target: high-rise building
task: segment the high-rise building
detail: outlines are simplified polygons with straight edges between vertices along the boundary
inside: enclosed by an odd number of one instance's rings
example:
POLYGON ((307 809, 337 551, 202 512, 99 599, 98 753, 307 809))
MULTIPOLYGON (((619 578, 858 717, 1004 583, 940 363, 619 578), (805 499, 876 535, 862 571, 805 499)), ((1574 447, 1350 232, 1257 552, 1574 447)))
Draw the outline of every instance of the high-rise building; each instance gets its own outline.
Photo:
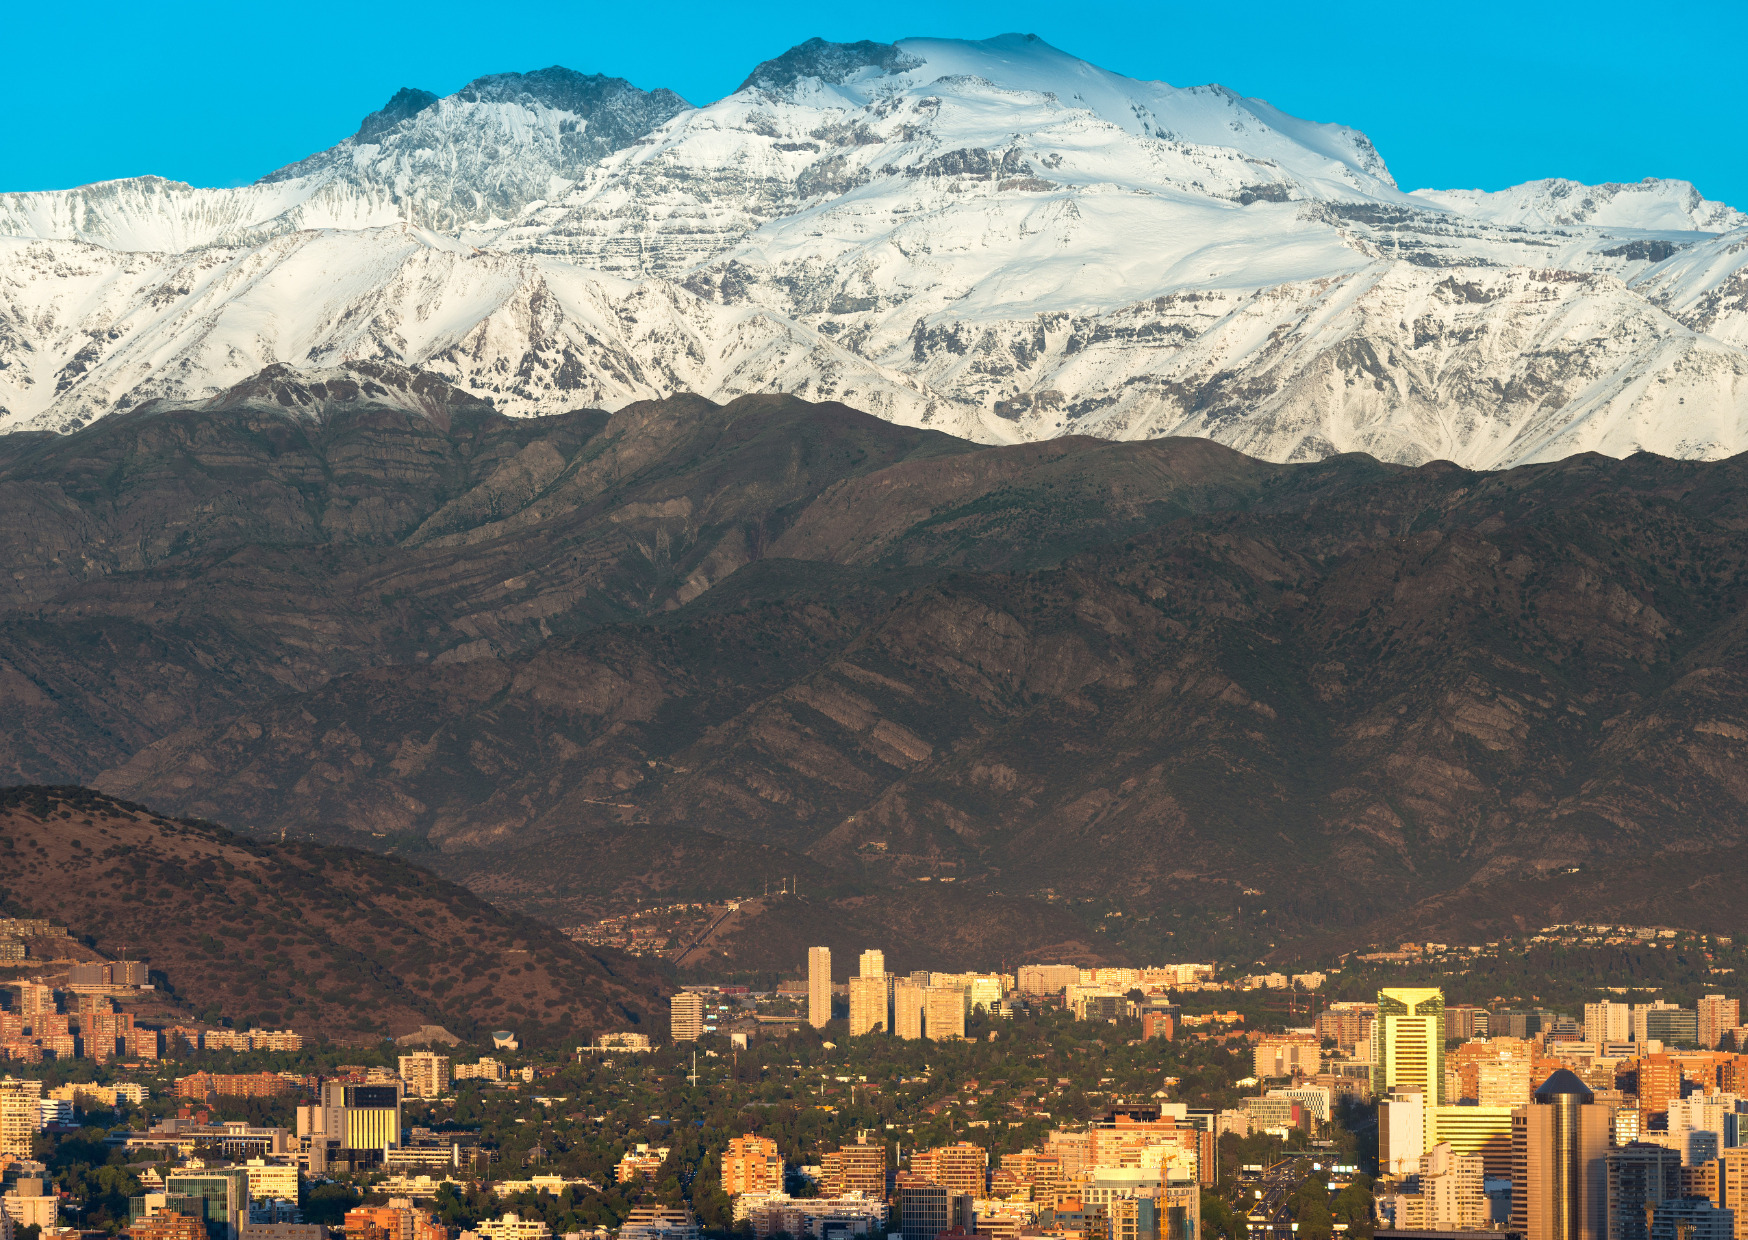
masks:
POLYGON ((1614 1143, 1618 1148, 1639 1140, 1639 1111, 1622 1107, 1615 1111, 1614 1143))
POLYGON ((965 993, 963 987, 956 985, 939 986, 933 984, 927 988, 925 999, 926 1035, 933 1040, 963 1039, 965 1025, 965 993))
POLYGON ((424 1099, 438 1098, 449 1090, 451 1082, 451 1057, 430 1052, 416 1052, 399 1057, 399 1068, 408 1096, 424 1099))
POLYGON ((1442 991, 1435 988, 1385 988, 1379 992, 1377 1022, 1374 1042, 1373 1093, 1382 1098, 1397 1089, 1419 1091, 1424 1099, 1423 1118, 1427 1126, 1421 1152, 1433 1144, 1430 1138, 1434 1109, 1444 1101, 1444 1003, 1442 991))
POLYGON ((42 1081, 36 1080, 21 1080, 7 1077, 0 1081, 0 1155, 12 1154, 22 1159, 31 1159, 36 1135, 40 1129, 42 1081))
POLYGON ((1725 1033, 1740 1026, 1740 1001, 1716 994, 1704 996, 1697 1003, 1697 1029, 1699 1046, 1706 1049, 1718 1049, 1725 1033))
POLYGON ((1089 1220, 1088 1234, 1096 1235, 1103 1240, 1159 1240, 1159 1226, 1155 1197, 1148 1195, 1131 1195, 1113 1196, 1093 1208, 1094 1217, 1089 1220))
POLYGON ((247 1171, 215 1169, 189 1173, 168 1175, 165 1180, 165 1193, 170 1197, 203 1198, 205 1203, 202 1215, 207 1222, 209 1235, 215 1240, 239 1240, 242 1228, 248 1221, 249 1193, 247 1171))
POLYGON ((1651 1009, 1645 1015, 1646 1040, 1660 1042, 1666 1047, 1690 1049, 1698 1047, 1698 1023, 1697 1012, 1674 1005, 1665 1005, 1651 1009))
POLYGON ((1381 1169, 1385 1174, 1402 1176, 1415 1174, 1420 1159, 1426 1151, 1429 1128, 1425 1095, 1418 1089, 1396 1088, 1379 1104, 1379 1154, 1381 1169))
POLYGON ((1166 1041, 1172 1041, 1175 1030, 1175 1017, 1170 1011, 1147 1009, 1142 1013, 1142 1035, 1144 1040, 1160 1038, 1166 1041))
POLYGON ((1438 1144, 1421 1157, 1418 1168, 1421 1195, 1424 1203, 1425 1227, 1436 1230, 1470 1231, 1483 1227, 1488 1219, 1488 1204, 1484 1189, 1483 1159, 1477 1154, 1459 1154, 1448 1142, 1438 1144))
POLYGON ((1667 1104, 1667 1138, 1662 1141, 1680 1154, 1685 1167, 1701 1166, 1717 1158, 1721 1149, 1739 1139, 1738 1118, 1735 1112, 1736 1099, 1713 1093, 1693 1095, 1685 1099, 1673 1098, 1667 1104))
POLYGON ((1665 1200, 1681 1195, 1680 1159, 1675 1152, 1660 1145, 1634 1142, 1611 1150, 1608 1155, 1608 1219, 1606 1240, 1649 1240, 1649 1208, 1665 1200))
POLYGON ((1734 1222, 1731 1210, 1717 1208, 1710 1200, 1692 1197, 1682 1197, 1665 1201, 1653 1208, 1649 1240, 1733 1240, 1734 1222))
POLYGON ((910 1156, 909 1171, 911 1176, 925 1179, 946 1189, 953 1194, 962 1194, 980 1198, 986 1195, 988 1175, 988 1152, 982 1148, 966 1141, 952 1145, 917 1151, 910 1156))
POLYGON ((964 979, 964 991, 967 1010, 973 1010, 981 1008, 991 1015, 997 1015, 1001 1010, 1004 997, 1004 978, 999 975, 970 975, 964 979))
POLYGON ((1698 1196, 1716 1202, 1718 1195, 1718 1162, 1716 1158, 1699 1166, 1684 1166, 1680 1172, 1683 1196, 1698 1196))
POLYGON ((1316 1028, 1319 1039, 1333 1039, 1342 1053, 1352 1055, 1361 1044, 1371 1044, 1378 1006, 1372 1003, 1337 1001, 1332 1003, 1317 1017, 1316 1028))
POLYGON ((1650 1037, 1647 1026, 1648 1017, 1653 1011, 1675 1010, 1678 1005, 1659 1000, 1654 1000, 1649 1003, 1632 1005, 1630 1016, 1632 1040, 1642 1044, 1650 1037))
POLYGON ((1532 1092, 1532 1060, 1528 1054, 1503 1056, 1482 1061, 1476 1065, 1477 1075, 1477 1102, 1484 1107, 1514 1108, 1529 1103, 1532 1092))
POLYGON ((823 1028, 831 1019, 831 954, 828 946, 810 947, 808 954, 808 1021, 814 1028, 823 1028))
POLYGON ((1553 1013, 1540 1009, 1500 1009, 1492 1012, 1490 1018, 1490 1036, 1506 1036, 1521 1040, 1532 1038, 1545 1029, 1544 1021, 1551 1021, 1553 1013))
POLYGON ((1748 1240, 1748 1146, 1738 1146, 1722 1150, 1716 1165, 1716 1191, 1713 1202, 1732 1212, 1735 1240, 1748 1240))
POLYGON ((1512 1228, 1529 1240, 1606 1240, 1608 1224, 1608 1155, 1612 1140, 1612 1108, 1595 1102, 1593 1092, 1569 1070, 1558 1069, 1537 1089, 1531 1103, 1513 1113, 1513 1155, 1512 1228))
MULTIPOLYGON (((853 1037, 875 1032, 884 1032, 890 1027, 889 1006, 890 979, 883 972, 872 974, 864 973, 849 980, 849 1032, 853 1037)), ((880 953, 864 953, 863 962, 867 962, 869 955, 878 957, 880 953)))
POLYGON ((704 1001, 702 995, 692 991, 681 991, 671 997, 671 1034, 674 1042, 695 1041, 704 1034, 704 1001))
POLYGON ((1649 1131, 1648 1117, 1666 1112, 1671 1100, 1678 1100, 1681 1096, 1683 1074, 1681 1065, 1664 1052, 1640 1056, 1637 1067, 1639 1111, 1641 1116, 1640 1129, 1642 1133, 1649 1131))
POLYGON ((1623 1042, 1629 1040, 1632 1032, 1631 1007, 1624 1003, 1605 1001, 1586 1004, 1584 1008, 1584 1036, 1586 1041, 1599 1046, 1606 1042, 1623 1042))
POLYGON ((1065 989, 1078 983, 1080 970, 1075 965, 1022 965, 1017 972, 1017 989, 1026 994, 1040 996, 1062 993, 1065 989))
POLYGON ((1034 1148, 1002 1154, 999 1168, 992 1177, 992 1197, 1029 1197, 1032 1201, 1047 1205, 1053 1204, 1063 1183, 1060 1157, 1048 1148, 1034 1148))
POLYGON ((1492 1179, 1508 1179, 1512 1173, 1512 1108, 1462 1105, 1444 1105, 1435 1109, 1431 1137, 1434 1142, 1450 1144, 1456 1153, 1476 1155, 1482 1159, 1484 1177, 1492 1179))
POLYGON ((399 1147, 401 1140, 401 1088, 399 1084, 352 1084, 342 1081, 324 1081, 315 1105, 298 1105, 296 1112, 297 1137, 308 1139, 309 1159, 308 1170, 315 1176, 327 1171, 329 1151, 341 1150, 387 1150, 399 1147))
POLYGON ((1322 1052, 1318 1035, 1303 1033, 1265 1035, 1252 1049, 1252 1074, 1260 1079, 1314 1075, 1319 1071, 1322 1052))
POLYGON ((897 1187, 901 1218, 900 1222, 904 1240, 937 1240, 940 1235, 952 1228, 956 1220, 969 1232, 974 1232, 973 1197, 953 1194, 944 1187, 922 1178, 903 1177, 897 1187))
POLYGON ((828 1198, 842 1197, 851 1192, 860 1192, 870 1199, 884 1200, 887 1196, 886 1175, 886 1147, 884 1141, 872 1140, 867 1132, 857 1133, 855 1142, 825 1154, 821 1162, 821 1195, 828 1198))
POLYGON ((730 1140, 722 1158, 723 1191, 731 1197, 738 1194, 782 1191, 784 1184, 784 1164, 775 1141, 747 1133, 730 1140))
POLYGON ((901 979, 893 985, 893 1032, 897 1037, 915 1040, 923 1037, 923 1026, 927 991, 926 987, 901 979))
POLYGON ((864 977, 885 975, 884 955, 881 949, 869 949, 862 952, 859 958, 859 974, 864 977))
POLYGON ((1472 1005, 1465 1004, 1448 1007, 1445 1012, 1445 1031, 1447 1039, 1469 1040, 1486 1035, 1488 1012, 1472 1005))
MULTIPOLYGON (((1178 1116, 1162 1114, 1157 1106, 1127 1104, 1110 1106, 1102 1117, 1093 1120, 1088 1126, 1085 1165, 1096 1172, 1119 1169, 1158 1168, 1162 1179, 1171 1167, 1193 1179, 1198 1170, 1207 1169, 1213 1161, 1212 1135, 1178 1116)), ((1267 1100, 1246 1100, 1273 1104, 1269 1109, 1284 1113, 1290 1125, 1295 1104, 1302 1110, 1316 1109, 1328 1115, 1328 1091, 1313 1088, 1304 1090, 1270 1090, 1267 1100)))

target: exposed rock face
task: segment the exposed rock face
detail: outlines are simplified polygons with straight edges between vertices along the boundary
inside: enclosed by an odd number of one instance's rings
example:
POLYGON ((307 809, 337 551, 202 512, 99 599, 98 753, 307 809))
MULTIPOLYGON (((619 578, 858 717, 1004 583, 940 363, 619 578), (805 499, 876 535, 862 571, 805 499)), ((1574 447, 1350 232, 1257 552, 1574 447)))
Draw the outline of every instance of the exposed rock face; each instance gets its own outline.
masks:
POLYGON ((1748 217, 1676 180, 1595 186, 1545 179, 1500 192, 1400 190, 1368 138, 1346 126, 1305 122, 1219 87, 1178 88, 1114 76, 1020 34, 985 41, 809 42, 759 66, 735 94, 702 108, 616 79, 555 69, 484 77, 444 100, 406 89, 338 145, 238 190, 199 190, 148 177, 51 194, 0 194, 0 428, 68 430, 147 400, 205 398, 274 363, 323 369, 367 358, 431 369, 516 416, 698 393, 721 401, 763 390, 845 402, 891 420, 986 442, 1036 441, 1074 432, 1118 439, 1197 434, 1279 462, 1360 450, 1407 465, 1442 459, 1485 469, 1591 451, 1716 459, 1748 448, 1748 217))
MULTIPOLYGON (((94 779, 106 790, 252 829, 420 850, 494 899, 567 919, 649 895, 746 894, 768 876, 801 874, 809 887, 912 890, 951 876, 963 898, 1093 897, 1157 919, 1185 914, 1229 944, 1312 934, 1374 935, 1419 915, 1459 926, 1580 899, 1660 917, 1730 917, 1734 896, 1688 911, 1659 909, 1632 867, 1650 851, 1748 848, 1743 612, 1748 590, 1744 463, 1585 456, 1485 475, 1440 462, 1413 469, 1350 455, 1298 466, 1263 463, 1197 438, 1119 444, 1082 437, 989 448, 790 398, 747 398, 722 408, 696 397, 520 421, 401 372, 295 377, 274 371, 203 408, 144 408, 71 436, 0 439, 0 491, 14 566, 0 642, 13 779, 94 779), (1365 907, 1324 896, 1364 888, 1365 907)), ((1065 941, 1063 923, 1038 915, 1037 943, 1065 941)))

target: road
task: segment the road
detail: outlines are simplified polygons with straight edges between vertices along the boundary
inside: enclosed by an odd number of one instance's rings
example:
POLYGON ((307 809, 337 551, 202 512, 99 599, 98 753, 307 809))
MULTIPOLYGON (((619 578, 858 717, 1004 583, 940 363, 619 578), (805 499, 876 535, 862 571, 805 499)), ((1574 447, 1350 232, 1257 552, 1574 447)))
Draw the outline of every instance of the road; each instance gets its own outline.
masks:
POLYGON ((1265 1169, 1260 1178, 1240 1179, 1233 1187, 1229 1200, 1236 1213, 1247 1220, 1252 1235, 1277 1240, 1292 1240, 1294 1219, 1286 1203, 1304 1178, 1294 1174, 1294 1168, 1303 1156, 1297 1155, 1277 1162, 1265 1169))

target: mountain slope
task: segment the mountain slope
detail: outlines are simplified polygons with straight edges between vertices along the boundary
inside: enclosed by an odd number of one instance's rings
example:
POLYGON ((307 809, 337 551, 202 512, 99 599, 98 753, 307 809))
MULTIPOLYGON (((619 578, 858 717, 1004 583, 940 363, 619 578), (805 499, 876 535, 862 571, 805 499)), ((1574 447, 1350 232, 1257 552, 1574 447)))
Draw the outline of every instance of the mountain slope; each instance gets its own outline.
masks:
MULTIPOLYGON (((1087 901, 1162 925, 1193 909, 1226 946, 1331 934, 1371 936, 1429 910, 1503 909, 1494 887, 1580 865, 1625 899, 1637 850, 1735 848, 1747 817, 1739 781, 1740 613, 1748 578, 1743 458, 1709 464, 1589 455, 1491 474, 1343 456, 1301 466, 1263 463, 1197 438, 1118 444, 1082 437, 990 448, 787 398, 749 398, 721 408, 694 397, 550 419, 511 420, 435 382, 384 369, 308 383, 276 370, 205 408, 149 407, 65 437, 1 440, 0 497, 14 511, 12 560, 45 566, 15 581, 2 624, 14 778, 94 780, 109 791, 248 829, 405 852, 503 903, 565 922, 650 899, 745 894, 784 874, 856 901, 953 876, 958 899, 1087 901), (1324 898, 1358 884, 1374 894, 1363 906, 1324 898)), ((1062 923, 1041 919, 1038 942, 1066 942, 1062 923)))
POLYGON ((584 952, 545 925, 505 914, 467 891, 397 859, 305 842, 282 844, 252 841, 206 824, 165 819, 141 806, 75 788, 22 787, 0 790, 0 854, 15 877, 3 898, 8 915, 48 918, 107 955, 144 959, 173 1003, 167 1014, 314 1033, 400 1035, 429 1022, 476 1041, 493 1028, 513 1028, 533 1042, 556 1041, 582 1031, 648 1023, 661 1004, 657 979, 637 962, 610 952, 584 952), (162 915, 165 891, 175 892, 176 916, 162 915))
POLYGON ((147 179, 0 200, 0 429, 69 429, 146 400, 203 398, 274 362, 323 368, 365 358, 430 368, 516 415, 698 392, 719 400, 770 389, 853 404, 895 421, 992 443, 1083 433, 1122 439, 1198 434, 1277 461, 1359 450, 1410 465, 1441 458, 1484 469, 1590 451, 1717 459, 1748 447, 1748 317, 1739 304, 1748 217, 1677 180, 1588 187, 1550 179, 1499 192, 1400 190, 1364 134, 1300 119, 1218 87, 1179 88, 1115 76, 1021 34, 986 40, 802 45, 756 68, 736 93, 707 106, 560 69, 482 78, 446 100, 405 90, 339 145, 239 190, 195 190, 147 179))
POLYGON ((723 409, 696 398, 540 419, 514 420, 430 377, 375 365, 312 383, 275 369, 197 408, 145 407, 68 437, 0 439, 18 453, 0 459, 1 560, 16 567, 0 587, 0 668, 15 721, 0 745, 0 764, 20 783, 82 779, 177 726, 288 692, 308 692, 336 673, 389 663, 458 662, 526 649, 550 636, 679 606, 766 550, 802 507, 832 484, 893 463, 970 450, 963 442, 894 426, 838 406, 811 407, 789 398, 750 398, 723 409))

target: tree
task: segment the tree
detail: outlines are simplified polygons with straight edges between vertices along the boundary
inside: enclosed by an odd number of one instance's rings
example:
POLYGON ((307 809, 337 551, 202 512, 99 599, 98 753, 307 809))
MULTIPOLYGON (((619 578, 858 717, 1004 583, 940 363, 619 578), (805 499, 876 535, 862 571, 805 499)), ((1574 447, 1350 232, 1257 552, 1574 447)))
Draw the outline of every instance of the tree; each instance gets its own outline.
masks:
POLYGON ((1216 1194, 1204 1190, 1201 1195, 1201 1240, 1240 1240, 1245 1226, 1224 1199, 1216 1194))
POLYGON ((1336 1221, 1345 1221, 1349 1226, 1348 1237, 1368 1240, 1372 1236, 1375 1225, 1374 1196, 1370 1177, 1360 1176, 1341 1190, 1335 1197, 1331 1208, 1336 1221))
POLYGON ((311 1189, 303 1212, 307 1222, 336 1227, 341 1224, 347 1211, 362 1203, 362 1197, 348 1185, 337 1183, 318 1184, 311 1189))
POLYGON ((1328 1214, 1328 1205, 1308 1194, 1299 1199, 1299 1206, 1294 1211, 1294 1223, 1299 1224, 1299 1240, 1327 1240, 1335 1234, 1334 1221, 1328 1214))

